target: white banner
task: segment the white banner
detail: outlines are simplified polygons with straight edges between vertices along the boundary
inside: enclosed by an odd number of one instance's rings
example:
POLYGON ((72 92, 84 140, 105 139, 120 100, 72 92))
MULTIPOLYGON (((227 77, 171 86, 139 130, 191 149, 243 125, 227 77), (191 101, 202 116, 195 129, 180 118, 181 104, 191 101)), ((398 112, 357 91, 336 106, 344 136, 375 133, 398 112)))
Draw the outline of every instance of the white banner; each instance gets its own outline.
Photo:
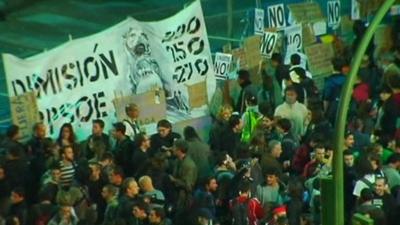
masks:
POLYGON ((217 79, 226 80, 227 78, 228 73, 230 70, 230 66, 232 59, 232 55, 228 54, 221 53, 217 52, 215 56, 215 60, 214 67, 217 79))
POLYGON ((254 34, 257 35, 263 35, 264 31, 264 26, 265 28, 264 21, 264 10, 262 9, 255 8, 254 25, 254 34))
POLYGON ((115 111, 112 102, 116 94, 123 95, 141 94, 154 89, 165 89, 167 105, 167 118, 172 122, 203 116, 208 113, 207 105, 195 108, 190 108, 190 101, 196 96, 189 96, 188 87, 198 83, 206 81, 208 98, 210 99, 215 89, 215 78, 208 40, 200 1, 197 1, 174 16, 161 21, 153 22, 142 22, 130 18, 106 30, 91 36, 71 41, 51 50, 26 59, 21 59, 9 54, 3 54, 3 58, 8 88, 9 96, 16 96, 32 90, 37 90, 37 99, 41 118, 49 127, 49 132, 52 137, 57 136, 61 125, 66 122, 71 122, 76 130, 79 140, 85 138, 90 134, 92 120, 97 118, 102 119, 107 123, 106 129, 111 128, 111 123, 115 121, 115 111))
POLYGON ((302 50, 303 45, 302 26, 301 24, 296 24, 285 28, 286 44, 286 48, 288 52, 297 52, 302 50))

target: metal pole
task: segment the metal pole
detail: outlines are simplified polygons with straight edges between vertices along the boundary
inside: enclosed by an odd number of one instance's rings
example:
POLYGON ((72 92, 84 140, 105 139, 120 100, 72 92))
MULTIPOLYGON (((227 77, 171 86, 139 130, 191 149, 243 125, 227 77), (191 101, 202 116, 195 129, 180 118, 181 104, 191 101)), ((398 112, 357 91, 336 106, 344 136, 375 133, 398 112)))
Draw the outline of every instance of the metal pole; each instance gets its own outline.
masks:
POLYGON ((335 143, 335 150, 333 162, 334 164, 333 170, 334 192, 335 199, 334 204, 335 225, 344 225, 344 198, 343 175, 343 156, 344 136, 348 109, 353 88, 354 83, 363 57, 372 38, 378 26, 388 11, 395 1, 396 0, 386 0, 381 6, 377 12, 373 20, 369 26, 355 54, 352 62, 350 74, 349 74, 342 91, 337 115, 335 143))
POLYGON ((228 38, 232 38, 233 36, 233 0, 227 0, 227 36, 228 38))

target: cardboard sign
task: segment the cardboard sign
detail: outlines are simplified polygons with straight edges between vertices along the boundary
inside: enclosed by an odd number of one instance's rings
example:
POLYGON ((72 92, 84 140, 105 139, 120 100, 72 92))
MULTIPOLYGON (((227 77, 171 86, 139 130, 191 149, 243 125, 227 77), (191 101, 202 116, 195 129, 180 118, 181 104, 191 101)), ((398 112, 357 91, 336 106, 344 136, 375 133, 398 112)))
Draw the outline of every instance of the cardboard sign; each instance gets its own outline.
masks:
POLYGON ((319 4, 315 2, 308 2, 306 3, 290 4, 287 6, 292 14, 292 16, 295 22, 300 23, 305 23, 318 21, 325 20, 325 18, 323 14, 319 4))
POLYGON ((232 59, 232 55, 228 54, 220 53, 216 53, 214 67, 216 75, 216 79, 220 79, 223 80, 227 79, 227 75, 230 70, 230 66, 232 59))
POLYGON ((303 43, 303 47, 306 46, 310 45, 316 42, 316 36, 314 32, 312 24, 303 24, 302 29, 303 43))
POLYGON ((339 27, 341 17, 340 14, 341 7, 340 6, 340 1, 336 1, 328 1, 327 4, 328 25, 328 26, 333 28, 334 29, 338 28, 338 25, 339 27))
POLYGON ((301 51, 303 47, 303 38, 302 25, 300 24, 296 24, 286 28, 285 27, 286 46, 287 50, 291 52, 301 51))
POLYGON ((268 7, 268 15, 269 27, 272 28, 282 28, 286 26, 286 21, 284 9, 284 5, 282 4, 276 4, 278 5, 273 5, 268 7))
POLYGON ((206 82, 201 82, 193 85, 188 85, 189 99, 189 106, 192 108, 200 107, 201 106, 208 103, 208 99, 206 86, 206 82))
POLYGON ((118 121, 121 121, 126 118, 125 107, 131 103, 135 103, 140 108, 140 113, 138 121, 141 126, 150 124, 166 118, 166 101, 164 91, 160 90, 154 90, 141 94, 137 95, 125 96, 117 97, 112 101, 114 105, 118 121))
POLYGON ((260 45, 261 37, 259 36, 253 36, 245 39, 244 44, 244 51, 246 59, 246 63, 244 68, 243 66, 242 68, 249 69, 253 68, 258 67, 259 63, 262 59, 261 53, 260 50, 260 45))
POLYGON ((278 34, 273 32, 265 32, 261 41, 260 51, 262 55, 270 59, 274 51, 278 38, 278 34))
POLYGON ((264 11, 265 10, 256 8, 255 10, 254 19, 254 34, 257 35, 263 35, 265 25, 264 24, 264 11))
POLYGON ((333 48, 331 44, 327 44, 320 43, 305 47, 305 52, 308 58, 310 72, 314 75, 312 76, 326 74, 332 73, 333 69, 331 61, 334 56, 334 52, 333 48))
POLYGON ((29 139, 32 135, 32 129, 34 124, 40 121, 39 112, 37 103, 36 98, 36 92, 27 92, 21 95, 10 97, 10 107, 12 119, 13 124, 19 126, 20 131, 21 135, 21 139, 24 141, 29 139))

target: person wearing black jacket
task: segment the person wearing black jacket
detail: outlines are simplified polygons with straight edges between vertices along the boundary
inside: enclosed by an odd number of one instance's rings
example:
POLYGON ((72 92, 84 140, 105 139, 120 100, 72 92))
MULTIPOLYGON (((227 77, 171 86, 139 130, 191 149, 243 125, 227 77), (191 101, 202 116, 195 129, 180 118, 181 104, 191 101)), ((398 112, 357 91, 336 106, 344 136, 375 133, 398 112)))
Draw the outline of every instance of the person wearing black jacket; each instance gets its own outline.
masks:
POLYGON ((113 137, 116 139, 116 143, 114 147, 113 151, 117 165, 121 165, 125 173, 129 173, 128 172, 130 168, 131 160, 132 159, 134 146, 133 143, 128 136, 125 135, 126 128, 124 124, 122 122, 118 122, 113 124, 113 128, 112 133, 113 137))
POLYGON ((150 137, 151 147, 148 152, 150 157, 154 156, 155 155, 160 152, 170 151, 173 144, 176 139, 180 139, 181 135, 172 131, 172 126, 171 124, 168 120, 165 119, 161 120, 157 123, 157 130, 158 132, 150 137))

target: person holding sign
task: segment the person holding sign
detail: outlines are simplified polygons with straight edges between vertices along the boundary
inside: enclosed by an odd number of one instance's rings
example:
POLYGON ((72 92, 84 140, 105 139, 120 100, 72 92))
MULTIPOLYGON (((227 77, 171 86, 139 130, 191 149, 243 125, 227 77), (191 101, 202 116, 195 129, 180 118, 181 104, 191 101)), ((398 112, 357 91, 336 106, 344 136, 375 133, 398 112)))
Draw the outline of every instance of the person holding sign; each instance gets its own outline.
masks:
POLYGON ((245 70, 239 70, 238 73, 238 83, 241 88, 240 94, 238 99, 236 103, 235 111, 239 112, 239 114, 241 114, 245 112, 246 108, 245 102, 245 98, 246 94, 249 94, 253 96, 257 96, 258 90, 259 88, 251 82, 250 78, 250 74, 249 71, 245 70))
POLYGON ((127 118, 123 120, 123 124, 125 125, 126 129, 125 135, 126 134, 133 142, 136 135, 140 133, 140 129, 138 121, 139 113, 139 108, 136 104, 132 103, 125 107, 125 111, 127 116, 127 118))

